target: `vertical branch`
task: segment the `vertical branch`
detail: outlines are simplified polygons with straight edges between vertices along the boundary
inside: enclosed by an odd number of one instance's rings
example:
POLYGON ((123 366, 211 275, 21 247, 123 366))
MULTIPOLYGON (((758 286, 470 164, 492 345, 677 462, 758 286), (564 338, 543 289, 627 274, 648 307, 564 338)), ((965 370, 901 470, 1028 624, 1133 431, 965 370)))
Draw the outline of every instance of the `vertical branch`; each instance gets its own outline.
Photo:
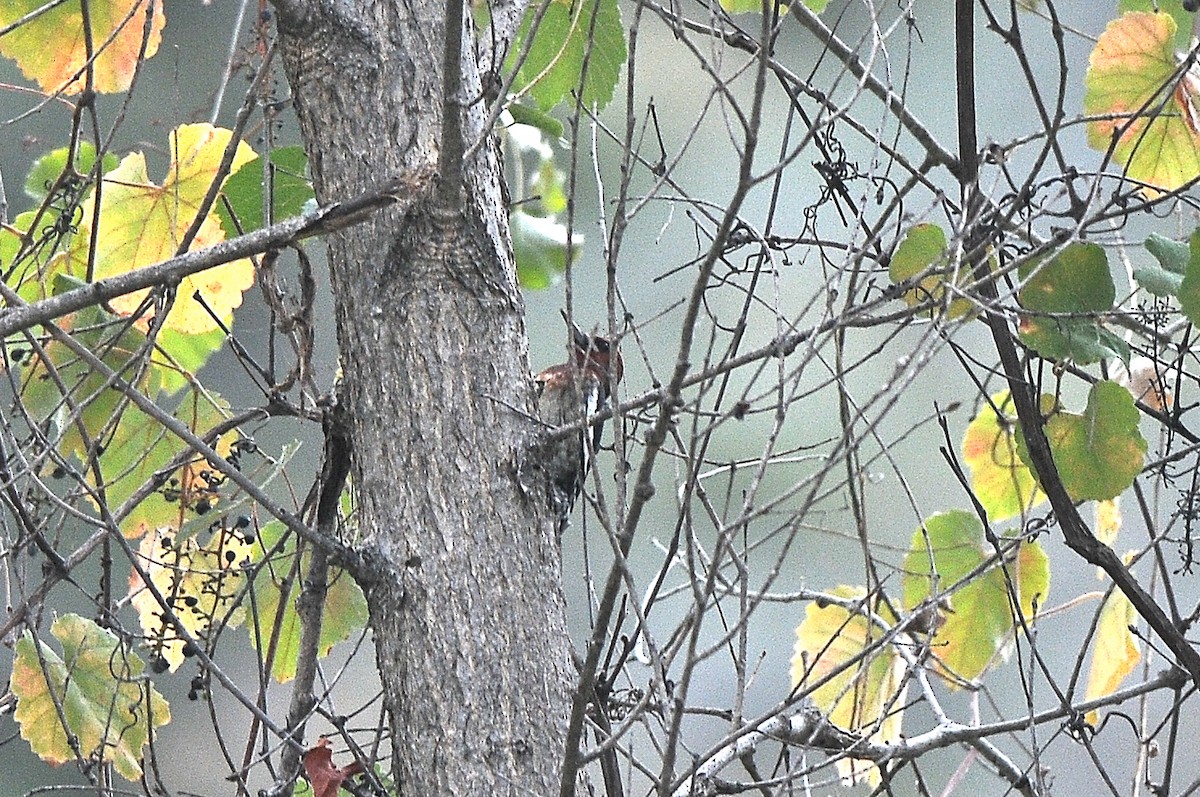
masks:
POLYGON ((462 128, 463 103, 460 97, 461 89, 461 62, 464 14, 463 10, 464 0, 449 0, 446 7, 445 36, 443 51, 443 77, 442 122, 439 153, 439 167, 440 183, 437 196, 439 206, 445 210, 456 209, 462 206, 463 184, 463 161, 465 150, 462 128))
MULTIPOLYGON (((301 631, 294 684, 288 715, 287 730, 297 744, 284 746, 282 757, 281 777, 284 785, 277 793, 282 797, 291 797, 295 777, 299 770, 304 729, 308 717, 318 703, 314 692, 324 607, 328 589, 328 555, 320 547, 314 546, 297 605, 301 631)), ((339 502, 351 465, 351 444, 339 404, 327 409, 324 420, 325 434, 324 462, 318 490, 316 516, 318 533, 332 538, 336 535, 339 502)))

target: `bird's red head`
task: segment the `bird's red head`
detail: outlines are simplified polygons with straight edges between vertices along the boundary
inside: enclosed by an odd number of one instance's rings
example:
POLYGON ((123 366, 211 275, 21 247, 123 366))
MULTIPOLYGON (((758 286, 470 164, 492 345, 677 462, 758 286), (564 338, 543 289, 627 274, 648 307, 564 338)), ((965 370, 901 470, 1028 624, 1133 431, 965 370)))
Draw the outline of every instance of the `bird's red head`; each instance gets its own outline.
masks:
POLYGON ((576 365, 582 370, 590 371, 603 382, 608 382, 610 374, 614 382, 619 382, 623 375, 623 361, 620 353, 608 338, 585 333, 577 327, 573 327, 573 339, 576 365))

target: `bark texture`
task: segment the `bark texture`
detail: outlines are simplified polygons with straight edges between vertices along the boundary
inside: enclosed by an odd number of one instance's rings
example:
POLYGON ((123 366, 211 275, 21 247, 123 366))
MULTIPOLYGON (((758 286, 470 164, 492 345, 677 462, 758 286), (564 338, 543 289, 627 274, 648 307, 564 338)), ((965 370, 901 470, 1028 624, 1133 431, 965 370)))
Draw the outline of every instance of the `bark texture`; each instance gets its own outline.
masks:
MULTIPOLYGON (((527 496, 519 478, 523 452, 534 431, 522 304, 515 280, 495 147, 485 144, 465 166, 462 207, 437 207, 431 195, 406 215, 386 209, 367 223, 330 236, 329 256, 353 450, 353 471, 367 572, 358 574, 368 595, 379 667, 390 712, 397 787, 405 795, 544 794, 554 793, 564 744, 569 662, 557 543, 541 489, 527 496)), ((442 65, 445 0, 295 3, 277 2, 284 57, 320 201, 332 201, 437 161, 442 115, 442 65)), ((470 36, 463 49, 464 136, 468 145, 483 135, 485 109, 470 36)))

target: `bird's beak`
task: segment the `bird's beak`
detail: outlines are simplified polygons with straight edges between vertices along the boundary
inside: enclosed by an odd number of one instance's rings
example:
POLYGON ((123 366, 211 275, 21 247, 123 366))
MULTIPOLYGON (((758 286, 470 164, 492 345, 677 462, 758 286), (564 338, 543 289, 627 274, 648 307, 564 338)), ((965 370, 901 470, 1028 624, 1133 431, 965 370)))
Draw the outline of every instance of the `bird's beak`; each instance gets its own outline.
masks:
POLYGON ((574 345, 581 350, 586 351, 590 348, 591 342, 590 336, 569 320, 565 310, 559 310, 562 317, 571 327, 574 345))

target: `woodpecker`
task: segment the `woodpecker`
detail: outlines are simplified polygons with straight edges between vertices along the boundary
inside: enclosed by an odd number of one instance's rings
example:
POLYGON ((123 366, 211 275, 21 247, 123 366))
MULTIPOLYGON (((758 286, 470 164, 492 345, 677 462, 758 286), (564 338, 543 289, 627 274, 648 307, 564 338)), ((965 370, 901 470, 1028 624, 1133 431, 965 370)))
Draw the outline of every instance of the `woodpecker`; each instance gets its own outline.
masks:
MULTIPOLYGON (((578 422, 593 415, 608 406, 611 385, 619 381, 623 374, 623 362, 619 353, 607 338, 587 334, 573 327, 573 360, 549 367, 536 375, 538 413, 542 422, 552 428, 578 422)), ((582 428, 549 444, 545 452, 544 467, 549 483, 551 506, 559 518, 559 534, 565 530, 571 510, 582 489, 591 465, 591 458, 600 445, 604 425, 598 422, 590 430, 582 428)))

